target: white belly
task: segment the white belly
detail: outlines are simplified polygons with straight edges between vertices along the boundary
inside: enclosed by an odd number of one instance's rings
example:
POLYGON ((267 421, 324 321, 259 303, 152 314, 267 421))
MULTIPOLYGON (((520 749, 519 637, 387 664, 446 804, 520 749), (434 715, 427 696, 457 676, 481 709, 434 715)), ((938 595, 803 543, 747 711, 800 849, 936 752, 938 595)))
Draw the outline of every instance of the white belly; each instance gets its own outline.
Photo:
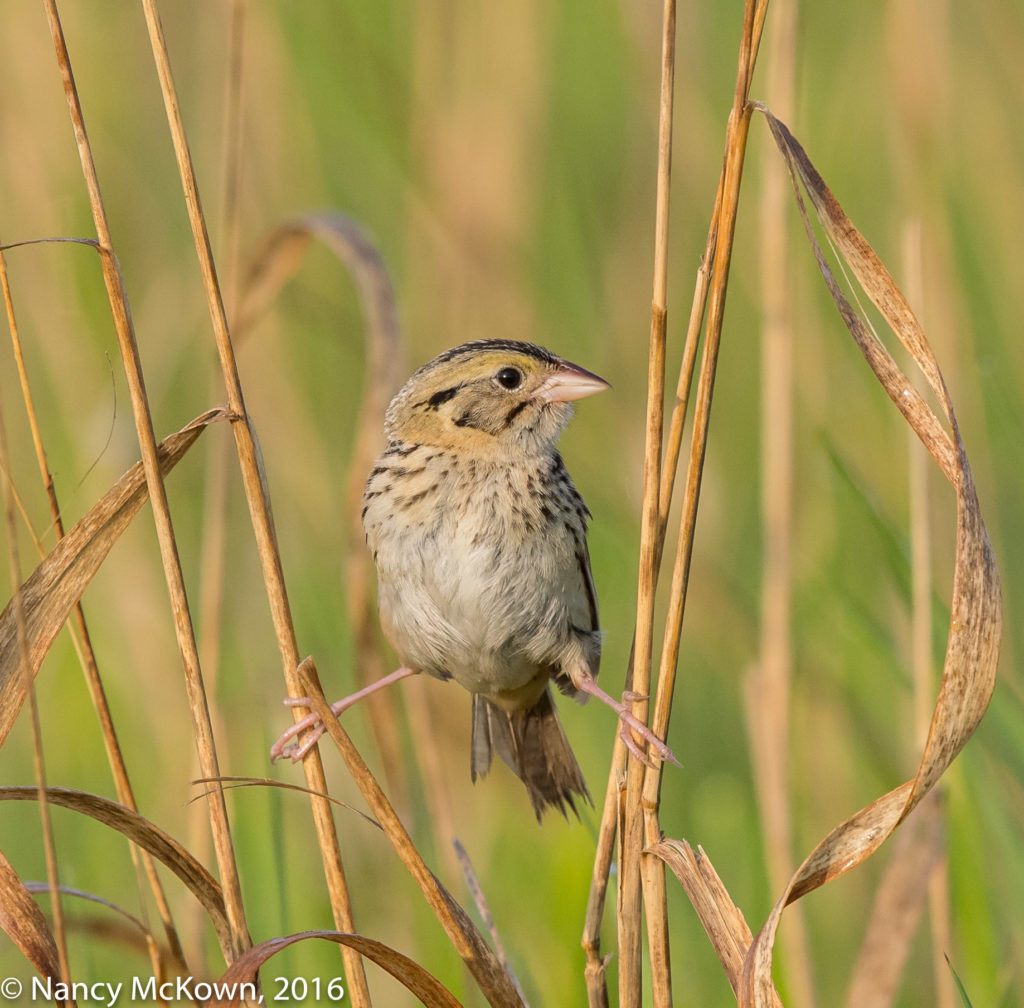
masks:
POLYGON ((530 536, 513 548, 502 535, 478 535, 478 529, 448 517, 430 530, 388 536, 378 545, 379 605, 388 636, 405 663, 424 672, 455 679, 468 690, 487 694, 516 688, 534 679, 540 666, 557 665, 572 632, 571 602, 578 589, 578 562, 570 536, 553 534, 530 536))

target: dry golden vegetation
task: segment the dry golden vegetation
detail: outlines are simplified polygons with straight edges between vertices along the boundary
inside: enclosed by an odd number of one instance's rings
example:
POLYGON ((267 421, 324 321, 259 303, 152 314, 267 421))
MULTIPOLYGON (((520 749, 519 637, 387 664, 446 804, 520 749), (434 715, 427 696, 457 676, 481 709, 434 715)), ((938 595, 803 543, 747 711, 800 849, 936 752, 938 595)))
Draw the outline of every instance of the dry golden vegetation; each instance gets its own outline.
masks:
POLYGON ((95 5, 8 0, 0 61, 0 267, 11 350, 0 358, 0 449, 11 594, 0 620, 0 982, 141 982, 260 983, 266 998, 314 1003, 464 1005, 1012 1005, 1024 999, 1021 696, 1013 602, 1024 573, 1019 482, 1024 358, 1012 336, 1024 309, 1016 268, 1023 205, 1017 111, 1024 28, 1010 0, 971 11, 922 3, 802 10, 791 0, 726 4, 523 2, 509 5, 162 3, 95 5), (347 713, 301 767, 268 764, 268 746, 289 721, 283 695, 343 695, 394 667, 380 636, 357 503, 389 399, 411 368, 448 346, 489 335, 540 342, 611 379, 614 391, 582 405, 563 449, 595 516, 590 544, 607 637, 601 682, 640 693, 634 709, 674 746, 682 768, 629 760, 608 710, 566 708, 563 718, 597 802, 578 822, 534 821, 518 783, 502 768, 472 787, 468 771, 469 697, 441 682, 409 680, 347 713))

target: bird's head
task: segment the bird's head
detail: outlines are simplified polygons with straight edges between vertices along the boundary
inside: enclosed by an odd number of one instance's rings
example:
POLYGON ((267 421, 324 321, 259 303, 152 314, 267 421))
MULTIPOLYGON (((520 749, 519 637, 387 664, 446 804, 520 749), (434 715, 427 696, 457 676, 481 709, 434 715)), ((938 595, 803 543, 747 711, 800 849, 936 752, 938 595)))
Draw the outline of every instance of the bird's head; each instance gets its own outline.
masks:
POLYGON ((418 369, 392 401, 386 413, 385 430, 388 439, 430 444, 472 454, 541 453, 551 449, 572 414, 572 402, 610 387, 602 378, 537 346, 528 343, 493 339, 470 342, 446 351, 418 369))

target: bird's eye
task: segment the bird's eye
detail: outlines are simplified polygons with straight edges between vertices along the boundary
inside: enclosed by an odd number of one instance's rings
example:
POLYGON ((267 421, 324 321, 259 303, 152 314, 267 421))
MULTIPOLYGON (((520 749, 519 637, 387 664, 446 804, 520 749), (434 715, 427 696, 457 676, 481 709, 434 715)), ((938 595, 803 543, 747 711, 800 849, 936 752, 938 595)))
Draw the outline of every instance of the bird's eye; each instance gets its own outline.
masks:
POLYGON ((513 367, 507 367, 502 369, 497 373, 496 378, 497 382, 506 390, 515 390, 521 385, 523 378, 522 373, 517 369, 513 367))

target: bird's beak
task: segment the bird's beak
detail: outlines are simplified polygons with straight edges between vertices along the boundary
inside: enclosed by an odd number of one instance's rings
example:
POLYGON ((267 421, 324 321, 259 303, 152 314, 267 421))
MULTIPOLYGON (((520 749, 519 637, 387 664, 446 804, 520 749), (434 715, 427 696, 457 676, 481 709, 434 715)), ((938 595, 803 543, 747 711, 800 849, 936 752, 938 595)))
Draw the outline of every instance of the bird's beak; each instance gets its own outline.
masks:
POLYGON ((594 394, 610 387, 609 383, 598 376, 570 362, 562 361, 557 371, 552 375, 538 388, 535 397, 545 403, 574 401, 594 394))

